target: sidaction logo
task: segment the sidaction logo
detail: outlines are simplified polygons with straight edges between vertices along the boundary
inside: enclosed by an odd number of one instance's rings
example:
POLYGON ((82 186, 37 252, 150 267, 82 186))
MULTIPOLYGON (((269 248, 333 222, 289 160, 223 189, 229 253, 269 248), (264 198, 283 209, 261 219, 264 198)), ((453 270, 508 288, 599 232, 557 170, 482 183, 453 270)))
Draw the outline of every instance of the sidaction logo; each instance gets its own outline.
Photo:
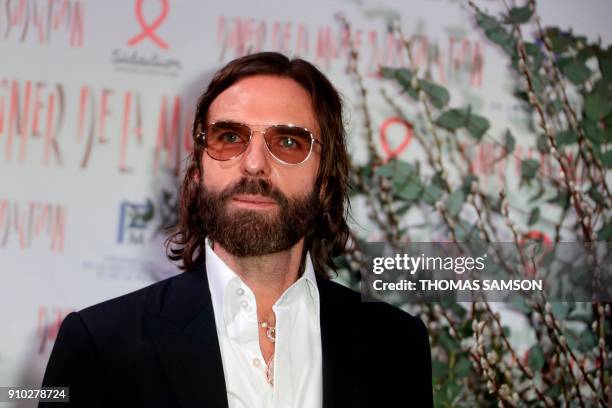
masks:
POLYGON ((170 10, 169 0, 157 0, 157 2, 141 0, 135 0, 134 13, 139 29, 135 31, 125 44, 127 47, 113 49, 109 58, 117 71, 129 73, 171 76, 177 76, 182 68, 180 60, 167 55, 171 45, 159 34, 159 29, 166 21, 170 10), (156 16, 145 15, 145 8, 149 5, 153 6, 160 5, 156 16))
POLYGON ((145 19, 143 10, 144 0, 137 0, 135 4, 135 12, 137 20, 142 30, 140 33, 129 39, 127 43, 129 46, 133 46, 146 39, 151 41, 160 48, 165 50, 169 48, 168 44, 164 40, 160 38, 156 31, 162 24, 168 15, 169 8, 169 4, 168 0, 160 0, 161 8, 159 15, 149 24, 145 19))

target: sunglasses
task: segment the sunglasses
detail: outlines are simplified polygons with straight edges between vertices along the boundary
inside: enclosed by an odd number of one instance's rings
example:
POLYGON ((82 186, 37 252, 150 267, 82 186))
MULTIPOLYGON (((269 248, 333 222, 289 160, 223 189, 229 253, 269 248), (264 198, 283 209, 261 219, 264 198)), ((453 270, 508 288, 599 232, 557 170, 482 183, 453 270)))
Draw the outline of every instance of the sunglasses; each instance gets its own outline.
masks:
POLYGON ((263 130, 255 131, 250 126, 242 123, 227 121, 219 121, 207 125, 204 131, 198 135, 204 141, 207 154, 212 158, 219 161, 231 160, 246 151, 251 140, 254 132, 262 132, 268 152, 281 163, 293 165, 303 163, 309 158, 315 143, 323 146, 308 129, 302 127, 289 124, 259 125, 257 126, 267 126, 263 130))

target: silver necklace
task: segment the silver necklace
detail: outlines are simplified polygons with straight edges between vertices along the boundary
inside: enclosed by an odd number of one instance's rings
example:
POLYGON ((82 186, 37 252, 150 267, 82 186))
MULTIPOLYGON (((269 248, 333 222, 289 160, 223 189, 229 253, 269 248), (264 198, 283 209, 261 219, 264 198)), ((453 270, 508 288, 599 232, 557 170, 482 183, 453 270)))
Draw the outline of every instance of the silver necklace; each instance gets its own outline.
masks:
POLYGON ((266 373, 265 371, 266 377, 266 381, 271 385, 275 385, 273 384, 274 380, 274 353, 273 353, 269 360, 266 364, 266 373))
MULTIPOLYGON (((266 330, 266 337, 271 343, 275 343, 276 327, 271 325, 265 321, 258 321, 258 325, 266 330)), ((265 372, 266 376, 266 381, 271 385, 273 385, 274 379, 274 352, 266 364, 266 370, 265 372)))
POLYGON ((269 341, 273 343, 275 343, 276 329, 276 327, 271 325, 268 323, 264 321, 258 321, 258 323, 262 328, 266 329, 266 336, 269 341))

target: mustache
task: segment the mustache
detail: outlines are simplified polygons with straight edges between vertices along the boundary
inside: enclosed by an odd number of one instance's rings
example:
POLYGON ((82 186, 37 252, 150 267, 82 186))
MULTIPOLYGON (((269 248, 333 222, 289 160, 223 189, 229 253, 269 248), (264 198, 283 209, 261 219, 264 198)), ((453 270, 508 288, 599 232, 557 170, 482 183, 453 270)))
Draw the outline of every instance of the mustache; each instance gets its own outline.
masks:
POLYGON ((244 194, 258 195, 270 198, 274 200, 282 206, 286 206, 288 203, 288 199, 281 191, 274 187, 272 185, 268 180, 261 178, 256 179, 244 177, 237 182, 224 189, 219 196, 220 200, 225 203, 235 195, 244 194))

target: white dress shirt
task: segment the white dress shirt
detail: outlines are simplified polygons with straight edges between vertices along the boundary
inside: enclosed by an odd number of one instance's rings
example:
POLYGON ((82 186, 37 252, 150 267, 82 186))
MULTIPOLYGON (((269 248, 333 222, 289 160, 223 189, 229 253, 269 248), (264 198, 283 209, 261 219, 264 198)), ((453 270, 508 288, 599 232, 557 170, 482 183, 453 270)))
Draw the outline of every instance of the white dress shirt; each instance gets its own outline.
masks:
POLYGON ((273 386, 266 381, 266 365, 259 346, 259 333, 255 296, 248 286, 220 259, 210 246, 212 242, 206 239, 206 265, 223 365, 229 408, 320 408, 322 404, 322 356, 320 326, 320 302, 313 266, 309 255, 307 255, 304 274, 286 290, 272 307, 276 317, 276 334, 273 371, 273 386))

